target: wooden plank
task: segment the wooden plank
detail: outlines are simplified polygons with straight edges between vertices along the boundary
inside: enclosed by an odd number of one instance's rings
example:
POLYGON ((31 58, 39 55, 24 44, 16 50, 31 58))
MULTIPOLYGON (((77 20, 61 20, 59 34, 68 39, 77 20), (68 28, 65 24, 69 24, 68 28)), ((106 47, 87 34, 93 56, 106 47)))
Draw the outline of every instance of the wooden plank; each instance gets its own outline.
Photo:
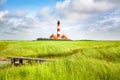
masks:
POLYGON ((15 64, 13 65, 17 66, 21 64, 22 66, 24 64, 24 60, 32 61, 33 60, 38 62, 39 60, 39 62, 50 61, 55 61, 51 59, 38 58, 34 58, 26 57, 19 57, 13 56, 11 57, 6 57, 10 59, 11 59, 11 64, 15 64), (20 63, 15 63, 18 62, 20 63))
POLYGON ((47 61, 45 60, 49 61, 53 61, 50 59, 39 58, 35 58, 25 57, 18 57, 14 56, 12 57, 8 57, 6 58, 15 59, 19 59, 26 60, 30 60, 43 61, 47 61))

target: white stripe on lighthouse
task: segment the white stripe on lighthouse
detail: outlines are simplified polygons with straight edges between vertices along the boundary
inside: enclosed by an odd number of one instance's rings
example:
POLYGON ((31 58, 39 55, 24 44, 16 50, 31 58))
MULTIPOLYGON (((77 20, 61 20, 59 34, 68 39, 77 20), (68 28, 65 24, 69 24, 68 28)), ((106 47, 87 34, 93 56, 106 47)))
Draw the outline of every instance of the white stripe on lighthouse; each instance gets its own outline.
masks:
POLYGON ((57 34, 60 34, 60 31, 58 31, 57 34))

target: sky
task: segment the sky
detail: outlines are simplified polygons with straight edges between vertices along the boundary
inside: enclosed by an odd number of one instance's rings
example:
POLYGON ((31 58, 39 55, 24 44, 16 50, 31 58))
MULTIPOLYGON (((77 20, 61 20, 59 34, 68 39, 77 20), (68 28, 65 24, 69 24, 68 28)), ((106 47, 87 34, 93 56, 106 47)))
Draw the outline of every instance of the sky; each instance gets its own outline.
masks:
POLYGON ((61 35, 65 34, 68 38, 75 40, 85 39, 98 40, 120 40, 120 0, 0 0, 0 40, 34 40, 38 38, 50 38, 48 37, 52 34, 56 34, 57 32, 57 21, 60 20, 61 24, 61 35))

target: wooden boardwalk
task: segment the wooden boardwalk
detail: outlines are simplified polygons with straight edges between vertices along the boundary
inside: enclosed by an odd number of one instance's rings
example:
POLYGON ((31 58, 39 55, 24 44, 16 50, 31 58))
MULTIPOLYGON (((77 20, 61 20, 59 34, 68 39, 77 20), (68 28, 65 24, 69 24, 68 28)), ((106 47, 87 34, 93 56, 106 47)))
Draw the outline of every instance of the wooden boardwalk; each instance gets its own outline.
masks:
POLYGON ((23 65, 24 64, 24 60, 26 60, 30 62, 33 61, 41 62, 48 61, 54 61, 50 59, 39 58, 35 58, 25 57, 21 57, 11 56, 13 57, 8 57, 6 58, 11 59, 11 64, 18 65, 22 64, 23 65))

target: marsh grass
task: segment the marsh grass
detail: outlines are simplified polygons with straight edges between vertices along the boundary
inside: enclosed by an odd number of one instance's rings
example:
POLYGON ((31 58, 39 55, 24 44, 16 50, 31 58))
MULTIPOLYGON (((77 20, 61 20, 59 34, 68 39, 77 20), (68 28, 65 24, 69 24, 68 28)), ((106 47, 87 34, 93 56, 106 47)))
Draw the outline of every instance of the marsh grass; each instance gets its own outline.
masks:
POLYGON ((15 56, 21 56, 40 57, 53 58, 56 60, 52 62, 46 62, 39 64, 34 64, 19 66, 18 67, 12 66, 5 66, 4 69, 0 68, 0 80, 120 80, 120 42, 110 41, 12 41, 14 42, 6 41, 7 42, 1 41, 0 44, 1 48, 0 57, 15 56))

